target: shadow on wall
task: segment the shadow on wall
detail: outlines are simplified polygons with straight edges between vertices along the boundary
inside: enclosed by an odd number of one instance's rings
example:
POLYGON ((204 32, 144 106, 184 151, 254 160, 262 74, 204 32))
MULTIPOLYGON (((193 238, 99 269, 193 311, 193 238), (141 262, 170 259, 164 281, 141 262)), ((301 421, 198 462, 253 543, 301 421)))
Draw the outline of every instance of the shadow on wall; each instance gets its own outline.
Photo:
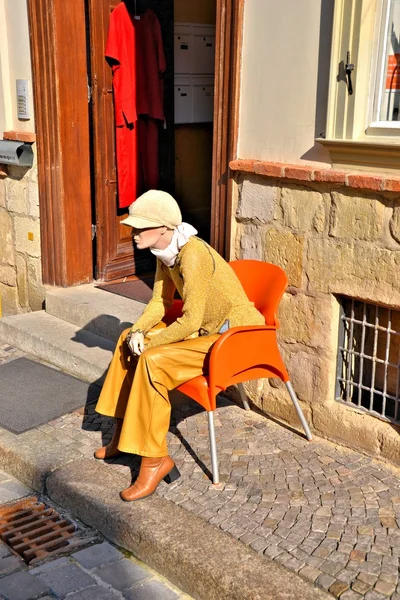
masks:
MULTIPOLYGON (((325 137, 326 133, 329 84, 331 51, 333 23, 334 3, 330 0, 322 0, 321 5, 319 48, 317 82, 315 121, 315 138, 321 137, 325 137)), ((321 153, 326 155, 324 162, 330 162, 329 153, 316 142, 314 146, 301 156, 301 159, 311 161, 322 162, 321 153)))

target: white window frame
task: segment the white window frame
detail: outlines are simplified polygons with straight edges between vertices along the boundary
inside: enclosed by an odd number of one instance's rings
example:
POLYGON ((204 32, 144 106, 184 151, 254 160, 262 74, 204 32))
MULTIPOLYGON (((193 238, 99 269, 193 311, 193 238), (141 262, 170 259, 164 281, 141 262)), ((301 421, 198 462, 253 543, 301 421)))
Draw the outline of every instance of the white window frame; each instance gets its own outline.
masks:
MULTIPOLYGON (((379 80, 385 70, 383 51, 385 37, 382 33, 382 16, 387 19, 389 0, 335 0, 327 118, 326 137, 316 139, 330 151, 333 167, 340 168, 385 172, 400 174, 400 122, 391 123, 377 121, 377 102, 376 93, 379 80), (343 76, 348 50, 350 51, 350 60, 355 66, 352 76, 354 94, 348 95, 347 83, 343 76)), ((388 28, 385 21, 383 32, 388 28)))
POLYGON ((377 14, 375 30, 375 39, 379 40, 374 50, 373 59, 373 63, 371 71, 371 107, 369 117, 369 124, 366 129, 366 134, 370 136, 388 136, 393 135, 400 136, 400 121, 383 121, 379 119, 379 114, 381 107, 383 92, 383 82, 386 75, 386 43, 389 24, 391 0, 381 0, 381 7, 377 6, 377 14))

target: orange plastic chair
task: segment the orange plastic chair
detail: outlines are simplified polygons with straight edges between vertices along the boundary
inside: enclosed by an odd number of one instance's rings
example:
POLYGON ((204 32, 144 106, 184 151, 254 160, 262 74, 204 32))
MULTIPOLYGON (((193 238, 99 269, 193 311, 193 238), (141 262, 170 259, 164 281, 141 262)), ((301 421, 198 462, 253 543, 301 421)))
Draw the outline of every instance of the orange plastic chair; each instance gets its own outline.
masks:
MULTIPOLYGON (((219 483, 219 479, 214 420, 214 412, 216 408, 216 395, 233 384, 238 386, 245 409, 250 410, 241 382, 253 379, 279 377, 286 385, 308 440, 312 440, 312 435, 292 386, 278 348, 276 334, 279 324, 276 315, 279 303, 288 283, 286 275, 281 268, 273 264, 252 260, 239 260, 229 263, 241 282, 248 297, 265 318, 265 326, 246 326, 234 327, 223 333, 211 349, 208 376, 199 376, 181 385, 177 389, 196 401, 207 410, 213 479, 214 484, 219 483)), ((178 301, 172 309, 174 316, 178 316, 182 303, 178 301)))

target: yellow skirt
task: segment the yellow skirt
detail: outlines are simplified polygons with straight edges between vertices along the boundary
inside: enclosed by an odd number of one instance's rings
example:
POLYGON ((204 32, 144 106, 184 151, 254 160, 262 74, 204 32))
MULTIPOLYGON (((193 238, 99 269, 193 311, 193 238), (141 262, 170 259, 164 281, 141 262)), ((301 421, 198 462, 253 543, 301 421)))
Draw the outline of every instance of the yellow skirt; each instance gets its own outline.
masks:
MULTIPOLYGON (((168 455, 166 436, 170 422, 171 407, 168 392, 189 380, 207 372, 207 356, 211 347, 219 337, 219 334, 199 337, 161 346, 145 351, 137 358, 132 355, 124 339, 131 329, 126 329, 120 336, 95 410, 106 416, 124 419, 118 447, 122 451, 148 457, 162 457, 168 455)), ((148 338, 158 333, 160 326, 156 326, 149 332, 148 338)))

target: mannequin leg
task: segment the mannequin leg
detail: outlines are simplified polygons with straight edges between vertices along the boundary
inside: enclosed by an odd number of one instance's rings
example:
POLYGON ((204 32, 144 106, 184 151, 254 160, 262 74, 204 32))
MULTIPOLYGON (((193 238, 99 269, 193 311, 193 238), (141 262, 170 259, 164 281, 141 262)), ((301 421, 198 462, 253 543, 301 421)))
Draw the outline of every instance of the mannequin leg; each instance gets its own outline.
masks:
POLYGON ((173 461, 168 455, 166 436, 169 427, 171 406, 169 401, 168 392, 186 381, 195 377, 207 370, 207 355, 212 344, 218 339, 219 335, 213 335, 168 345, 145 351, 140 357, 138 361, 126 409, 118 445, 118 450, 141 455, 142 459, 139 475, 135 483, 121 492, 121 498, 126 501, 134 501, 151 495, 163 478, 168 483, 180 476, 173 461))
POLYGON ((123 425, 118 446, 119 450, 144 456, 156 458, 167 456, 166 434, 168 430, 171 410, 168 392, 183 383, 207 371, 206 359, 210 348, 220 336, 216 335, 200 337, 172 344, 160 346, 142 353, 138 360, 128 400, 126 406, 123 425))

